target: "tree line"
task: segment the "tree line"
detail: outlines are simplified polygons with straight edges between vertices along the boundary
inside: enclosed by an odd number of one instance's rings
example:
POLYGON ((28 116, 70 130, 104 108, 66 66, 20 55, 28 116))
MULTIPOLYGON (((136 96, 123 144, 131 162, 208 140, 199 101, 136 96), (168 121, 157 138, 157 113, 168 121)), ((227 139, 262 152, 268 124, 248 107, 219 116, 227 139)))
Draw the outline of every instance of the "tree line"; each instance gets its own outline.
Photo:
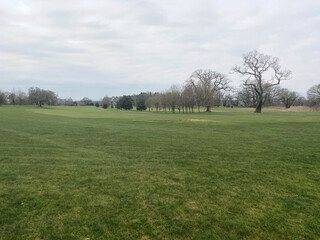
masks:
POLYGON ((289 80, 292 74, 290 70, 284 69, 281 66, 278 58, 254 51, 243 55, 242 62, 239 66, 232 67, 232 74, 238 74, 243 82, 240 89, 236 89, 231 86, 231 82, 226 75, 210 69, 201 69, 194 71, 181 87, 175 85, 171 86, 168 90, 160 93, 153 93, 149 92, 136 95, 109 98, 108 95, 98 101, 94 101, 86 97, 78 101, 73 101, 71 98, 63 99, 58 98, 57 94, 51 91, 33 87, 29 89, 28 94, 21 91, 0 92, 0 104, 22 105, 31 104, 35 104, 41 107, 42 105, 93 106, 106 108, 113 107, 126 110, 131 109, 135 106, 137 110, 143 111, 144 110, 166 111, 177 112, 200 112, 203 108, 206 112, 210 112, 212 107, 218 106, 233 107, 250 107, 255 108, 255 113, 261 113, 263 106, 284 106, 289 109, 292 106, 301 106, 320 107, 320 84, 314 85, 307 91, 307 99, 295 92, 279 86, 282 81, 289 80))

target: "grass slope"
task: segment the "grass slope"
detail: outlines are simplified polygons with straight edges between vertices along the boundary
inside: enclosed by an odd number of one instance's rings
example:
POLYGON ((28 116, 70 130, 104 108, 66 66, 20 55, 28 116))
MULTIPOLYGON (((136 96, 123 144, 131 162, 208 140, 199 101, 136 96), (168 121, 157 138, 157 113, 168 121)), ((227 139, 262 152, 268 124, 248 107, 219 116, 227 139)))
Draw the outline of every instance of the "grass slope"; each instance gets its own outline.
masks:
POLYGON ((261 114, 253 114, 251 109, 215 109, 213 113, 179 114, 108 110, 104 110, 93 107, 61 107, 47 108, 2 106, 0 110, 0 239, 185 239, 317 239, 320 235, 320 112, 279 112, 268 110, 261 114))

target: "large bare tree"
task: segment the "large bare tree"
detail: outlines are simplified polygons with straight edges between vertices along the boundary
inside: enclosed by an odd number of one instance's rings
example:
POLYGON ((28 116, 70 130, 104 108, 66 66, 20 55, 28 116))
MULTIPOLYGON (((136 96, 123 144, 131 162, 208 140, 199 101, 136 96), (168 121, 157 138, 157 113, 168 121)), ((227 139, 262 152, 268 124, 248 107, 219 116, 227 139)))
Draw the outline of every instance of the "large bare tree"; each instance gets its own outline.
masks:
POLYGON ((280 84, 281 81, 290 79, 291 74, 291 70, 282 70, 278 58, 263 54, 256 51, 252 51, 247 54, 243 55, 243 59, 242 66, 236 66, 232 69, 233 73, 237 73, 244 77, 245 77, 244 84, 245 87, 249 87, 253 89, 256 95, 257 99, 255 113, 261 113, 263 102, 266 95, 266 90, 269 88, 280 84))
POLYGON ((214 96, 215 93, 220 90, 226 90, 230 89, 229 82, 230 84, 230 82, 225 75, 219 73, 212 70, 205 70, 199 69, 194 72, 187 81, 190 84, 195 88, 195 90, 197 97, 197 101, 200 101, 202 106, 206 107, 206 111, 209 112, 211 111, 211 106, 213 106, 214 96))

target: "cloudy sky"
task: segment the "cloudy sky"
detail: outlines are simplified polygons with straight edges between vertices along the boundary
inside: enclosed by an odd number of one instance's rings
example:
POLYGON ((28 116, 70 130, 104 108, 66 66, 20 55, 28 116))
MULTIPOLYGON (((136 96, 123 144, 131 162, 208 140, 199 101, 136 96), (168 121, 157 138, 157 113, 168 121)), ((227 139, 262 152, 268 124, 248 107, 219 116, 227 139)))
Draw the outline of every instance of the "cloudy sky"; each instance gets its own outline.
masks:
POLYGON ((320 82, 320 0, 253 0, 120 0, 74 0, 57 0, 53 1, 35 0, 0 0, 0 89, 7 91, 14 88, 26 91, 31 85, 55 91, 62 97, 71 97, 79 99, 85 96, 96 99, 106 96, 138 93, 142 91, 159 91, 167 89, 173 84, 182 84, 194 70, 201 68, 214 70, 228 75, 237 88, 241 82, 238 76, 230 74, 230 69, 241 62, 242 54, 253 50, 279 57, 284 68, 291 69, 293 73, 292 79, 281 86, 303 93, 312 85, 320 82))

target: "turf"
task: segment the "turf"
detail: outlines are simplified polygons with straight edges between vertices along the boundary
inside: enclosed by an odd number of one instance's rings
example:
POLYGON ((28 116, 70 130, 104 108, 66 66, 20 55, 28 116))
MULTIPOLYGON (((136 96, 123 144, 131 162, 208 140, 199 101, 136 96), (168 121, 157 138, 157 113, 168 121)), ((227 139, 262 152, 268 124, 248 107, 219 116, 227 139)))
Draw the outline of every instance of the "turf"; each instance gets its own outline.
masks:
POLYGON ((0 239, 167 239, 320 239, 320 112, 284 112, 268 110, 260 114, 253 114, 251 109, 213 109, 212 113, 179 114, 112 110, 104 110, 93 107, 55 107, 49 108, 2 106, 0 110, 0 239))

